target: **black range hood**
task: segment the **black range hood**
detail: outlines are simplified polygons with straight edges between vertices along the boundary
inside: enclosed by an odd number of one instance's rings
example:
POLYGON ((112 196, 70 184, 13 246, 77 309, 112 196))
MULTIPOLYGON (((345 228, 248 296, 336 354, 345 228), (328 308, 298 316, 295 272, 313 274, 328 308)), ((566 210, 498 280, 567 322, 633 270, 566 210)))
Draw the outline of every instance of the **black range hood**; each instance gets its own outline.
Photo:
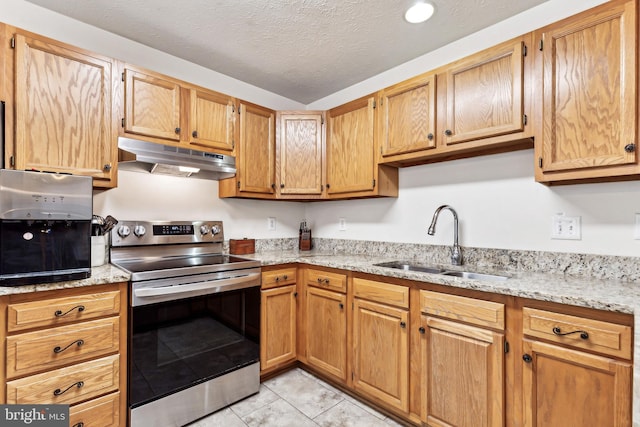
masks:
POLYGON ((227 155, 200 151, 191 149, 159 144, 127 138, 118 137, 118 169, 131 171, 214 180, 219 180, 232 177, 236 174, 235 157, 227 155))

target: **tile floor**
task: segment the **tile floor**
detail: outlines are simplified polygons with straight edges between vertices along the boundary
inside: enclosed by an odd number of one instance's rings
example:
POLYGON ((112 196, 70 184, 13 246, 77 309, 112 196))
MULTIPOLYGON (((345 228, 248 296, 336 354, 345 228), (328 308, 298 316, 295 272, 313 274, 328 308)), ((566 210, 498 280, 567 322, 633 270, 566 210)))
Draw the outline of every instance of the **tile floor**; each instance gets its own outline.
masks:
POLYGON ((189 425, 189 427, 251 427, 255 426, 272 427, 379 427, 400 426, 402 425, 342 392, 323 381, 300 369, 294 369, 261 384, 259 393, 189 425))

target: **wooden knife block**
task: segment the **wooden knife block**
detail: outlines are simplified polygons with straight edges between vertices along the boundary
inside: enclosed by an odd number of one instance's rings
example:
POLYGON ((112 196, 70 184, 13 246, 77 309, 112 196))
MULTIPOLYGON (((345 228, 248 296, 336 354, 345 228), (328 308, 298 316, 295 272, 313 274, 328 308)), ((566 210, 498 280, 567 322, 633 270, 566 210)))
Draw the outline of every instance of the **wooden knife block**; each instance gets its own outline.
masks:
POLYGON ((311 230, 307 230, 309 231, 304 231, 300 233, 299 242, 299 250, 303 251, 307 251, 312 249, 312 243, 311 230))

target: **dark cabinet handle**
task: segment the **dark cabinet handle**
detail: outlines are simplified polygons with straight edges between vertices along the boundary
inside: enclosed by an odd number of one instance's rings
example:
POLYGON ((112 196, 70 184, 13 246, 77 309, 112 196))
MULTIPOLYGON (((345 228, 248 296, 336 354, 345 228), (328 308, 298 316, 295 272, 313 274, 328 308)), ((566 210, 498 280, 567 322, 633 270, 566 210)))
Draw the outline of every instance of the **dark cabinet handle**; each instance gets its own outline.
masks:
POLYGON ((528 354, 524 354, 522 358, 523 358, 523 361, 527 363, 531 363, 533 359, 532 360, 532 356, 528 354))
POLYGON ((426 329, 423 327, 419 327, 418 330, 420 334, 424 334, 426 333, 426 329))
POLYGON ((181 129, 180 127, 176 127, 174 131, 175 131, 176 134, 179 134, 181 130, 181 129))
POLYGON ((452 136, 453 134, 453 132, 451 130, 447 129, 448 130, 444 130, 446 131, 444 132, 446 136, 452 136))
POLYGON ((430 142, 431 141, 435 138, 434 137, 433 133, 429 133, 427 136, 427 138, 430 142))
POLYGON ((331 282, 330 281, 328 278, 318 278, 317 281, 319 284, 323 284, 323 283, 327 285, 331 282))
POLYGON ((283 183, 281 183, 280 186, 281 189, 285 187, 285 184, 283 183))
POLYGON ((344 304, 342 303, 340 303, 339 306, 340 309, 343 309, 344 308, 344 304))
POLYGON ((271 187, 274 191, 276 188, 276 187, 275 183, 273 183, 272 182, 271 187))
POLYGON ((53 350, 53 352, 57 354, 62 352, 64 351, 75 344, 78 346, 76 347, 80 347, 84 344, 84 340, 80 339, 79 339, 75 341, 74 341, 66 346, 67 347, 61 348, 60 346, 56 346, 53 350))
POLYGON ((78 305, 68 310, 68 311, 63 313, 61 310, 56 310, 53 314, 57 317, 63 317, 70 313, 71 312, 76 309, 79 311, 77 312, 81 312, 85 310, 85 306, 83 305, 78 305))
POLYGON ((54 396, 59 396, 63 394, 69 390, 74 387, 81 388, 84 386, 84 382, 83 381, 79 381, 75 383, 66 388, 67 389, 62 390, 58 388, 53 392, 54 396))
POLYGON ((553 333, 558 336, 564 336, 573 334, 580 333, 580 338, 584 340, 588 340, 589 336, 588 332, 580 330, 573 331, 567 332, 562 332, 560 328, 555 326, 552 330, 553 333))
POLYGON ((287 274, 286 276, 285 274, 283 277, 284 280, 287 280, 288 278, 287 274))
POLYGON ((198 132, 194 130, 192 133, 192 137, 195 138, 199 137, 198 136, 198 132))
POLYGON ((402 328, 406 328, 406 322, 402 321, 400 323, 400 327, 402 328))
POLYGON ((294 292, 293 296, 296 297, 298 296, 298 293, 296 292, 294 292))
POLYGON ((84 427, 84 422, 79 422, 75 424, 71 427, 84 427))
POLYGON ((625 145, 624 149, 627 153, 631 153, 634 152, 636 147, 635 144, 629 144, 625 145))
POLYGON ((112 165, 110 164, 106 164, 103 166, 103 170, 108 172, 109 171, 112 169, 112 165))

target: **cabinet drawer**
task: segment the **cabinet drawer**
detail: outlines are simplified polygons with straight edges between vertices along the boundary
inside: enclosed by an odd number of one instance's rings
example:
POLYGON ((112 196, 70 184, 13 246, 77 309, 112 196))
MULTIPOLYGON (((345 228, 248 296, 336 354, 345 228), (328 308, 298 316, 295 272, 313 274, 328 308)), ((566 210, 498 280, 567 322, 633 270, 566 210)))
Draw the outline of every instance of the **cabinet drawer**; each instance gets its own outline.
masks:
POLYGON ((103 319, 11 336, 7 337, 7 377, 10 378, 60 366, 119 351, 119 317, 103 319))
POLYGON ((307 269, 307 285, 316 286, 321 288, 333 290, 340 292, 346 292, 346 284, 347 280, 346 275, 335 273, 311 269, 307 269))
POLYGON ((420 292, 420 301, 421 311, 426 314, 437 316, 481 326, 504 330, 505 324, 505 313, 504 304, 466 297, 457 296, 424 290, 420 292))
POLYGON ((7 392, 6 404, 72 404, 117 390, 119 381, 119 354, 100 359, 7 382, 6 388, 7 392))
POLYGON ((523 312, 523 333, 526 335, 545 339, 555 342, 626 359, 631 359, 631 327, 613 323, 524 307, 523 312))
POLYGON ((84 427, 115 427, 119 426, 120 410, 120 392, 111 394, 70 407, 70 426, 76 426, 80 425, 84 427))
POLYGON ((37 327, 55 326, 81 320, 85 320, 110 315, 118 314, 120 309, 120 293, 116 291, 48 299, 30 302, 9 304, 7 314, 7 332, 12 332, 37 327))
POLYGON ((296 273, 297 269, 294 267, 290 268, 268 271, 262 273, 262 289, 267 289, 279 286, 287 285, 296 283, 296 273))
POLYGON ((409 308, 409 289, 408 287, 358 278, 353 278, 354 294, 355 297, 365 299, 404 308, 409 308))

